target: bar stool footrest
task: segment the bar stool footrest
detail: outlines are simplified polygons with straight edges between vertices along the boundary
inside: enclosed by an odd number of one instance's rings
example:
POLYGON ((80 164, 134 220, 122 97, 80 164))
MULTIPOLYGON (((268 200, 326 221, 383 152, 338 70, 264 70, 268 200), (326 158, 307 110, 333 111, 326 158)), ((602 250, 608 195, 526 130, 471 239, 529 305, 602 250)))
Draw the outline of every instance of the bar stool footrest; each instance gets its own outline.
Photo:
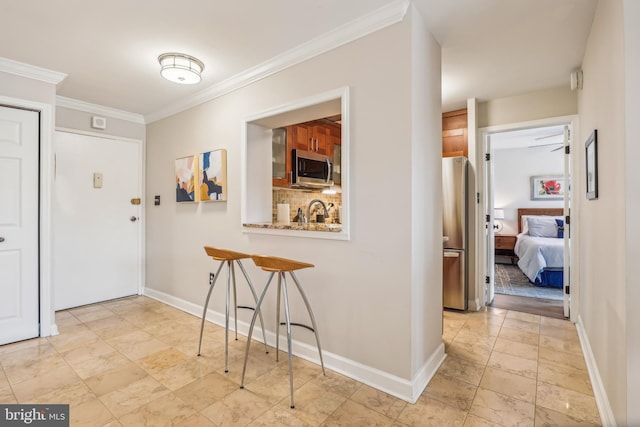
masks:
MULTIPOLYGON (((290 325, 293 326, 298 326, 307 329, 312 332, 315 332, 315 330, 311 327, 305 324, 298 323, 294 322, 291 322, 290 325)), ((286 325, 286 322, 280 322, 281 327, 286 325)))

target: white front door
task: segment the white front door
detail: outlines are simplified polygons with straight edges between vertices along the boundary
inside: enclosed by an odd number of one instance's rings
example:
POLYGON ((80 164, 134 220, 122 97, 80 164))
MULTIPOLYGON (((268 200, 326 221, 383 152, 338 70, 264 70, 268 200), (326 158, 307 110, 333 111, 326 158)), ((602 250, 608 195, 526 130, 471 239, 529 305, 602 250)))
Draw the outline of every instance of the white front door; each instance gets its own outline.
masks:
POLYGON ((30 111, 0 106, 0 345, 39 336, 39 242, 38 238, 39 198, 38 178, 39 174, 39 112, 30 111))
POLYGON ((54 190, 54 249, 53 254, 55 309, 59 310, 140 293, 142 271, 141 204, 133 204, 132 199, 141 198, 141 141, 119 140, 57 131, 55 138, 55 152, 56 166, 54 190))

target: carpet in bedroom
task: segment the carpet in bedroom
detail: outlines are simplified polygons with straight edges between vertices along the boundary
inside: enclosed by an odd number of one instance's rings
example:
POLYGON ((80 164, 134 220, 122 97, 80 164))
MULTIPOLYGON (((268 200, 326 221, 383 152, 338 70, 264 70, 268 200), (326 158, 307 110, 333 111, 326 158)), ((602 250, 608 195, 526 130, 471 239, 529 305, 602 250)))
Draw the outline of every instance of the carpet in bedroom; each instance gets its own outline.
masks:
POLYGON ((519 296, 534 298, 562 301, 564 297, 562 289, 554 288, 539 287, 531 284, 525 274, 516 266, 505 264, 495 264, 495 293, 499 294, 519 296))

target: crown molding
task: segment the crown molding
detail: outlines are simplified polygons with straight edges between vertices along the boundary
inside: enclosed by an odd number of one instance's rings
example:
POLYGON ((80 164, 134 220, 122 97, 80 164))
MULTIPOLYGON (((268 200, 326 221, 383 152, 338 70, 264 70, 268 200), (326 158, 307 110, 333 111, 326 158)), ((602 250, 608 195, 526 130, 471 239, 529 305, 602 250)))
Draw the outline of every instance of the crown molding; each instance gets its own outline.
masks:
POLYGON ((140 124, 146 124, 143 115, 129 112, 112 108, 64 97, 58 95, 56 98, 56 107, 63 107, 98 115, 107 116, 111 118, 119 119, 140 124))
POLYGON ((56 85, 62 81, 67 77, 67 74, 38 67, 24 63, 8 59, 9 58, 0 57, 0 72, 4 72, 32 79, 37 80, 56 85))
POLYGON ((224 95, 258 81, 288 68, 387 27, 403 20, 410 5, 410 0, 398 0, 383 7, 343 25, 335 29, 298 46, 212 86, 176 102, 169 106, 145 116, 145 122, 150 123, 168 117, 224 95))

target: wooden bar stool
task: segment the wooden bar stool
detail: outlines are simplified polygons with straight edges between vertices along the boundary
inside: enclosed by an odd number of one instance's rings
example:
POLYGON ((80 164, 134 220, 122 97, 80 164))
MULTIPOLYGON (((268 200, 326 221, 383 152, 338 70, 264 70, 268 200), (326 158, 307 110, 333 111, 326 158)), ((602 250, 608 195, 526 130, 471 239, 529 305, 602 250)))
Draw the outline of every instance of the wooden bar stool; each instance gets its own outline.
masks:
POLYGON ((326 375, 323 360, 319 336, 316 321, 307 297, 294 272, 296 270, 315 266, 312 264, 281 258, 269 256, 252 255, 251 257, 256 265, 265 271, 270 272, 267 282, 257 302, 255 311, 250 325, 244 361, 241 383, 241 388, 244 388, 244 381, 251 338, 257 315, 260 311, 260 307, 275 273, 278 273, 278 282, 276 316, 277 317, 276 334, 276 361, 278 360, 279 346, 279 330, 281 324, 285 324, 287 331, 288 354, 290 385, 291 398, 290 405, 294 409, 293 384, 293 377, 291 329, 291 325, 302 326, 313 331, 316 339, 323 374, 326 375), (289 272, 304 302, 310 317, 313 327, 291 322, 286 281, 285 272, 289 272), (280 300, 281 293, 284 300, 285 316, 285 323, 280 323, 280 300))
POLYGON ((217 261, 221 261, 217 271, 210 280, 210 288, 207 295, 202 317, 198 351, 198 357, 201 353, 201 345, 206 314, 209 302, 213 289, 223 265, 227 264, 227 283, 226 294, 225 317, 225 373, 228 373, 228 346, 230 305, 231 283, 233 287, 234 311, 235 333, 235 339, 238 340, 237 331, 237 308, 244 308, 254 310, 255 314, 259 315, 262 328, 264 342, 266 352, 268 353, 266 338, 263 319, 258 307, 238 306, 237 301, 236 283, 234 261, 238 264, 249 286, 255 302, 257 303, 257 295, 247 273, 240 260, 250 258, 251 255, 213 247, 205 246, 204 248, 207 254, 217 261))

